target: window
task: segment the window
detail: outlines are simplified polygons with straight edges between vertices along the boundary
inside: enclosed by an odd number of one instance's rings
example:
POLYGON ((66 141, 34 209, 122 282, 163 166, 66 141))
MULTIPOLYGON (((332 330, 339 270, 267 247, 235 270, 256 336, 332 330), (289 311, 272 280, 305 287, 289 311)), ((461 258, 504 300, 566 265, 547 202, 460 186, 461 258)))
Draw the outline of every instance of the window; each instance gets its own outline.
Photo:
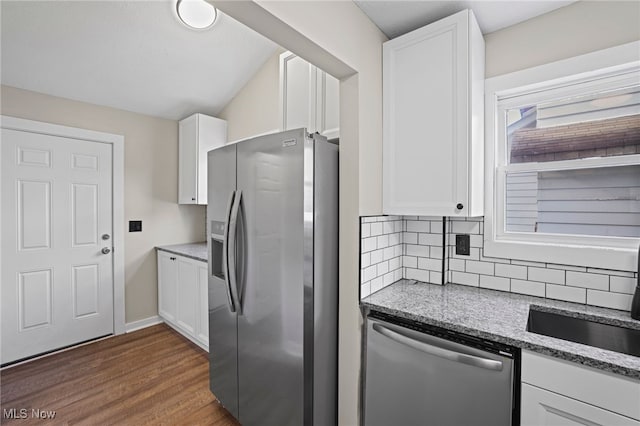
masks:
POLYGON ((640 61, 638 57, 640 42, 626 45, 487 80, 487 175, 485 255, 613 269, 635 270, 635 251, 640 240, 640 61))

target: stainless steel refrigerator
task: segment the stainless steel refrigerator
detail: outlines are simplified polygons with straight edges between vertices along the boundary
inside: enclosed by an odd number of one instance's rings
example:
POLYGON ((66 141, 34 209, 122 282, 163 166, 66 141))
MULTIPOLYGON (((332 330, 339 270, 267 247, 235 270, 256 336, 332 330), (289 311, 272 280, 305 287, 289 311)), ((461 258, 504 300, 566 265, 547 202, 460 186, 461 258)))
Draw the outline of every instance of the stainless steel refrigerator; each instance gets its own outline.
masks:
POLYGON ((338 183, 338 146, 320 135, 307 133, 305 128, 250 139, 218 148, 208 153, 208 192, 207 225, 209 257, 209 322, 210 388, 222 405, 244 426, 327 425, 337 424, 338 183))

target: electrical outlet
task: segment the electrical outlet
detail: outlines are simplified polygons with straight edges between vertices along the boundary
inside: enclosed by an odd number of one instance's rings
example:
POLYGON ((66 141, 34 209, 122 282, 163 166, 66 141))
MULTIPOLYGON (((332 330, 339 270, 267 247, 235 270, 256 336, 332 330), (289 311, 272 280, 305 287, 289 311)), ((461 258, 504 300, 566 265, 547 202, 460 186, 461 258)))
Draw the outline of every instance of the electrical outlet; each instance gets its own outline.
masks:
POLYGON ((455 251, 457 255, 470 255, 470 235, 466 234, 460 234, 456 236, 456 249, 455 251))
POLYGON ((129 232, 141 232, 142 230, 142 221, 140 220, 131 220, 133 221, 129 221, 129 232))

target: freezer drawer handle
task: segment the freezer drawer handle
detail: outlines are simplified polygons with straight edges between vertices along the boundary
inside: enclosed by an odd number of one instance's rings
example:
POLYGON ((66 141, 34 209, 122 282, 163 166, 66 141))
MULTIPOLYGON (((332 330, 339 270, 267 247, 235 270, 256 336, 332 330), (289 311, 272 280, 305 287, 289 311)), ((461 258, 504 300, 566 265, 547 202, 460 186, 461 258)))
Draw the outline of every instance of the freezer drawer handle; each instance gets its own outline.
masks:
POLYGON ((233 313, 236 312, 236 309, 233 297, 232 297, 230 280, 229 273, 230 270, 228 262, 229 238, 230 233, 229 231, 230 217, 233 204, 235 196, 235 191, 232 191, 229 199, 227 208, 226 213, 226 225, 224 229, 223 243, 222 256, 222 262, 226 289, 230 311, 233 313))
POLYGON ((415 339, 404 335, 396 331, 387 328, 374 322, 373 327, 375 331, 390 339, 426 353, 452 361, 491 370, 501 371, 504 364, 500 361, 493 360, 454 351, 440 347, 424 342, 415 339))
POLYGON ((237 282, 236 271, 237 267, 236 256, 236 248, 237 226, 239 210, 242 199, 242 190, 237 190, 236 194, 231 212, 229 224, 228 247, 228 270, 229 284, 236 311, 241 315, 241 306, 237 282))

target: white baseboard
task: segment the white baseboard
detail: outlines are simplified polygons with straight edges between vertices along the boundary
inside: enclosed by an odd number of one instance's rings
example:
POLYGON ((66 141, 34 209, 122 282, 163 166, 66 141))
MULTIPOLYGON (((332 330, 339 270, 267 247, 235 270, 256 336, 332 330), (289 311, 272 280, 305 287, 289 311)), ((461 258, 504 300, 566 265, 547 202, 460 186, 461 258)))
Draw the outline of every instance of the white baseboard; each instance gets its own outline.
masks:
POLYGON ((164 322, 162 318, 157 315, 140 320, 131 322, 125 324, 125 332, 127 333, 135 331, 151 326, 162 323, 164 322))

